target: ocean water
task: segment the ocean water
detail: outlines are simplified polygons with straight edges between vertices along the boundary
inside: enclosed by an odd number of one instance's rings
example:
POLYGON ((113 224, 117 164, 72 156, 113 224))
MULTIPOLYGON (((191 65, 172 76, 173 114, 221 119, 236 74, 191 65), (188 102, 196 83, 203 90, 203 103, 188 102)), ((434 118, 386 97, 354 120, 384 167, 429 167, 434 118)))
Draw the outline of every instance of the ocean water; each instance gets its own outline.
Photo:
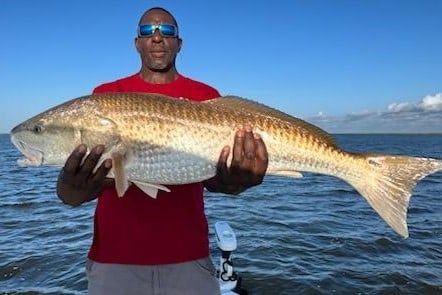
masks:
MULTIPOLYGON (((238 248, 234 253, 235 270, 242 276, 243 285, 250 294, 442 294, 442 172, 424 178, 418 185, 411 200, 408 220, 410 236, 407 240, 394 233, 356 192, 347 184, 335 178, 320 175, 306 174, 300 180, 280 177, 267 177, 261 186, 248 190, 239 197, 229 197, 219 194, 206 193, 206 210, 210 226, 211 249, 216 263, 219 255, 214 239, 213 224, 220 220, 227 220, 237 235, 238 248)), ((73 208, 63 205, 55 195, 55 183, 58 173, 57 168, 20 168, 15 164, 19 154, 11 144, 8 135, 0 135, 0 294, 85 294, 87 284, 85 276, 85 257, 91 241, 94 202, 73 208)), ((442 158, 442 135, 335 135, 339 145, 350 151, 391 153, 442 158)))

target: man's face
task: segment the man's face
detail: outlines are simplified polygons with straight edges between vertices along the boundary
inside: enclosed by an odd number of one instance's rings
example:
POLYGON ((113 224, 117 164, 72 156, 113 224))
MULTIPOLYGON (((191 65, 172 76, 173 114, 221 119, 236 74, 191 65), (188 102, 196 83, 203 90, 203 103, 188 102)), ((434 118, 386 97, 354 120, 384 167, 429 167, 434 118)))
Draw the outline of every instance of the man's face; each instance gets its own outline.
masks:
MULTIPOLYGON (((137 37, 135 40, 135 45, 141 57, 143 65, 144 66, 153 71, 162 71, 166 72, 175 65, 175 58, 181 47, 181 39, 178 37, 165 37, 161 35, 158 28, 151 37, 137 37)), ((173 18, 168 14, 161 10, 151 10, 148 14, 144 15, 140 23, 141 25, 146 24, 153 24, 157 25, 162 24, 174 24, 173 18)))

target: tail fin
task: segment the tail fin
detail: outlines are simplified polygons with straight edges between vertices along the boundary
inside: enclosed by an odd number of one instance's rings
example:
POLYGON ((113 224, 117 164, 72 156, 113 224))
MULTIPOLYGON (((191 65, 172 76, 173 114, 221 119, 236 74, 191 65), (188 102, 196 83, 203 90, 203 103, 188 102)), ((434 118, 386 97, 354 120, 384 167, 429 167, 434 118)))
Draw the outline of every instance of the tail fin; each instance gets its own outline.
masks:
POLYGON ((406 221, 408 204, 413 190, 418 181, 430 174, 442 170, 442 161, 428 158, 418 158, 402 156, 376 155, 366 155, 365 159, 369 168, 368 171, 362 168, 359 172, 359 176, 350 180, 349 183, 354 186, 357 190, 369 203, 372 207, 397 233, 406 238, 408 237, 408 230, 406 221))

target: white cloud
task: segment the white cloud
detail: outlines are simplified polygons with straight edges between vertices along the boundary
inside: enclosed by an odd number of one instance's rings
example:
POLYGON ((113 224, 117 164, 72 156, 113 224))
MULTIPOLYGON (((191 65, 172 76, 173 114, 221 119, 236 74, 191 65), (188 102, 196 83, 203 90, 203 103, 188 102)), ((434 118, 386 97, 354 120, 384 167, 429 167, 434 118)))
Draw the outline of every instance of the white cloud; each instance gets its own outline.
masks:
POLYGON ((331 133, 427 133, 442 133, 442 92, 437 94, 424 96, 420 101, 414 102, 405 101, 390 104, 385 111, 380 112, 364 111, 348 114, 344 116, 325 116, 321 111, 316 117, 307 118, 307 120, 331 133))
POLYGON ((442 92, 434 95, 428 95, 423 98, 418 102, 405 102, 393 103, 388 106, 388 111, 393 113, 400 112, 426 111, 442 111, 442 92))
POLYGON ((442 93, 439 93, 433 96, 429 95, 430 96, 425 96, 420 104, 420 105, 423 110, 430 111, 442 111, 442 93))
POLYGON ((402 102, 400 103, 393 103, 388 106, 388 111, 391 112, 395 113, 400 112, 404 112, 417 110, 416 104, 409 102, 402 102))

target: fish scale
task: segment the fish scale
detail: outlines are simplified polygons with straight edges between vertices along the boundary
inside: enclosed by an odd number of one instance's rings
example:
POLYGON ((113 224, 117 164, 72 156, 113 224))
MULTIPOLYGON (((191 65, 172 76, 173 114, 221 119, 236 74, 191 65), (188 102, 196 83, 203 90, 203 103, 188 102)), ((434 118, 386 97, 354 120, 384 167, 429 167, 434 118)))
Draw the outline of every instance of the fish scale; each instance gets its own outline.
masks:
POLYGON ((115 177, 116 189, 119 196, 123 196, 131 181, 150 196, 156 197, 158 190, 168 191, 167 185, 201 182, 214 176, 219 155, 223 147, 232 144, 236 131, 242 127, 249 126, 264 139, 269 158, 267 174, 295 177, 302 176, 301 172, 319 173, 337 177, 348 183, 364 197, 373 208, 393 229, 404 237, 408 237, 408 228, 406 223, 407 209, 413 189, 418 181, 429 174, 442 170, 442 161, 438 159, 393 155, 371 154, 359 154, 341 150, 328 133, 309 123, 259 103, 233 96, 221 97, 200 103, 156 94, 111 93, 87 96, 71 100, 38 115, 15 127, 11 132, 12 143, 25 155, 24 165, 63 165, 73 149, 81 143, 91 147, 103 143, 106 148, 101 161, 110 157, 114 164, 109 176, 115 177))

